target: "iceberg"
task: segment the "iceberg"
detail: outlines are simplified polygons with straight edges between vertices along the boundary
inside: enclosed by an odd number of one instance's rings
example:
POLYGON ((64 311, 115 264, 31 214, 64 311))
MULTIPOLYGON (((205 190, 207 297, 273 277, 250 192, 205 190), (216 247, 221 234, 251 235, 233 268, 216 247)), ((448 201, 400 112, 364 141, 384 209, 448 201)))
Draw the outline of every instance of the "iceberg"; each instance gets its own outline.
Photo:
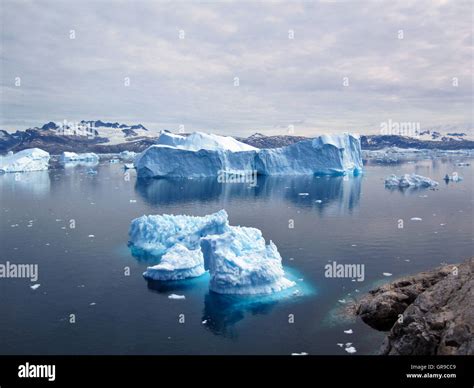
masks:
POLYGON ((216 293, 225 294, 267 294, 284 290, 295 285, 295 283, 285 278, 282 263, 282 259, 275 245, 271 241, 267 246, 259 228, 239 227, 232 226, 229 231, 223 234, 203 237, 201 241, 201 247, 204 258, 204 268, 210 272, 210 289, 216 293))
POLYGON ((163 131, 158 139, 156 144, 160 146, 167 146, 180 149, 192 151, 198 151, 202 149, 218 151, 218 150, 235 152, 244 151, 255 151, 257 148, 238 141, 230 136, 223 136, 199 132, 195 132, 187 136, 179 135, 171 133, 172 132, 163 131))
POLYGON ((136 157, 137 153, 132 151, 125 150, 125 151, 120 152, 119 156, 120 158, 121 159, 125 161, 131 161, 136 157))
POLYGON ((49 153, 38 148, 34 148, 30 149, 26 149, 13 154, 9 153, 8 155, 0 158, 0 172, 6 173, 17 172, 43 171, 48 169, 50 157, 49 153))
POLYGON ((426 177, 420 175, 414 174, 405 174, 399 177, 393 174, 389 177, 385 179, 385 186, 389 188, 430 188, 438 186, 438 182, 426 177))
POLYGON ((200 249, 200 239, 207 234, 219 234, 225 232, 228 228, 228 216, 224 209, 213 214, 201 217, 196 216, 178 215, 154 215, 144 216, 134 219, 131 223, 129 231, 129 245, 132 249, 132 253, 138 256, 148 255, 159 257, 165 254, 178 243, 189 250, 200 249))
POLYGON ((161 177, 180 178, 198 178, 219 176, 223 173, 254 172, 260 175, 342 175, 348 173, 357 174, 362 171, 362 161, 359 137, 351 134, 333 135, 323 135, 311 140, 306 140, 284 147, 273 149, 257 149, 240 142, 230 137, 225 137, 197 132, 186 137, 165 132, 161 134, 157 144, 150 147, 137 156, 134 163, 137 170, 138 177, 145 178, 161 177))
POLYGON ((78 154, 74 152, 63 152, 59 160, 63 163, 85 162, 90 163, 96 163, 99 161, 99 157, 97 154, 93 153, 82 153, 78 154))
POLYGON ((146 279, 163 281, 180 280, 201 276, 205 273, 203 262, 203 256, 200 249, 188 249, 185 245, 177 244, 172 247, 163 255, 159 264, 147 268, 143 275, 146 279))
POLYGON ((142 216, 132 221, 129 232, 129 245, 134 256, 152 256, 159 260, 158 264, 148 267, 143 276, 150 280, 166 281, 181 280, 200 276, 209 270, 210 276, 210 289, 216 293, 225 294, 266 294, 280 291, 295 285, 295 283, 285 278, 281 257, 276 246, 271 242, 267 245, 259 229, 229 225, 226 210, 201 217, 182 215, 160 215, 142 216))

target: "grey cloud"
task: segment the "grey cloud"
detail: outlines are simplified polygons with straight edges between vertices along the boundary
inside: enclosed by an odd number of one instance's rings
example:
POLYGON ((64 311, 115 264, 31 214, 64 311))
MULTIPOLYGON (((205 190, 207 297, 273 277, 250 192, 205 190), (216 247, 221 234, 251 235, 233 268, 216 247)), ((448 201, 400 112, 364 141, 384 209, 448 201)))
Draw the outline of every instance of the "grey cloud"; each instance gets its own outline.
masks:
POLYGON ((393 1, 331 2, 215 2, 204 3, 140 1, 136 2, 108 1, 63 2, 59 1, 20 1, 4 0, 1 5, 2 37, 1 60, 2 109, 0 126, 8 129, 36 125, 46 121, 93 119, 146 123, 154 129, 175 128, 182 124, 189 130, 204 130, 243 136, 257 130, 268 133, 282 133, 291 123, 301 135, 327 131, 357 130, 367 133, 389 118, 426 123, 426 125, 463 123, 472 121, 472 4, 468 1, 393 1), (14 86, 15 77, 22 77, 22 87, 14 86), (181 28, 186 33, 184 41, 177 38, 181 28), (452 87, 453 76, 459 78, 459 87, 452 87), (349 87, 342 86, 343 77, 349 77, 349 87), (69 39, 69 30, 75 30, 76 40, 69 39), (124 87, 124 77, 130 77, 131 85, 124 87), (398 30, 403 30, 404 40, 397 39, 398 30), (234 77, 239 77, 240 87, 233 86, 234 77), (289 29, 294 31, 295 39, 288 39, 289 29))

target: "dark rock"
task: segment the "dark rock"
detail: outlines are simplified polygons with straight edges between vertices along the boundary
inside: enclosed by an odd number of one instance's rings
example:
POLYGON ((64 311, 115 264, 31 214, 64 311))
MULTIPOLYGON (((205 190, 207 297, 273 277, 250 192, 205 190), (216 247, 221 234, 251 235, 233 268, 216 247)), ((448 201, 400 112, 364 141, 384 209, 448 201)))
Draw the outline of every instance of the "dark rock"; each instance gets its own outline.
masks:
POLYGON ((360 300, 356 312, 364 322, 379 330, 390 330, 381 348, 381 354, 400 355, 427 355, 474 354, 474 257, 459 265, 449 265, 390 283, 374 290, 360 300), (402 313, 402 319, 398 318, 402 313))

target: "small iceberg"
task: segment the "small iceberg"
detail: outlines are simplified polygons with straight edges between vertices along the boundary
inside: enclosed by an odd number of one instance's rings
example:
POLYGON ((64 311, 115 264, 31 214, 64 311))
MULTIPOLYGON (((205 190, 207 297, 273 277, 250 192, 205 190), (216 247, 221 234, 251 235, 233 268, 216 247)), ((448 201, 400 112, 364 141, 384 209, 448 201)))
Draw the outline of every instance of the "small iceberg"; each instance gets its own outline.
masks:
POLYGON ((444 179, 447 184, 449 181, 458 182, 462 181, 464 179, 456 173, 453 173, 451 176, 448 174, 445 175, 444 179))
POLYGON ((164 281, 181 280, 200 276, 209 270, 210 278, 210 289, 216 293, 245 295, 254 294, 268 294, 280 291, 295 285, 293 281, 286 279, 282 264, 282 259, 276 247, 271 241, 267 245, 259 229, 229 225, 228 216, 224 209, 212 214, 201 217, 182 215, 160 215, 142 216, 132 221, 129 232, 129 246, 134 256, 151 256, 159 260, 158 264, 148 267, 143 275, 146 279, 164 281))
POLYGON ((385 179, 385 186, 389 188, 432 188, 438 186, 439 183, 427 177, 419 175, 412 173, 414 174, 405 174, 399 177, 393 174, 389 177, 385 179))
POLYGON ((126 161, 134 161, 132 160, 136 157, 137 153, 132 151, 125 150, 125 151, 120 152, 119 156, 121 160, 126 161))
POLYGON ((210 272, 210 290, 222 294, 268 294, 281 291, 295 285, 295 283, 285 278, 282 263, 282 259, 275 245, 271 240, 267 246, 260 229, 236 226, 238 227, 230 227, 229 231, 220 235, 212 235, 201 238, 201 246, 204 257, 204 268, 210 272))
POLYGON ((35 171, 41 171, 48 170, 50 157, 49 153, 38 148, 34 148, 30 149, 25 149, 14 154, 10 153, 6 156, 0 156, 0 173, 26 172, 35 171))
POLYGON ((60 158, 60 162, 65 163, 85 162, 86 163, 98 163, 99 161, 99 157, 97 154, 93 153, 78 153, 80 154, 73 152, 63 152, 60 158))
POLYGON ((185 295, 170 294, 168 297, 170 299, 178 300, 182 300, 186 299, 185 295))

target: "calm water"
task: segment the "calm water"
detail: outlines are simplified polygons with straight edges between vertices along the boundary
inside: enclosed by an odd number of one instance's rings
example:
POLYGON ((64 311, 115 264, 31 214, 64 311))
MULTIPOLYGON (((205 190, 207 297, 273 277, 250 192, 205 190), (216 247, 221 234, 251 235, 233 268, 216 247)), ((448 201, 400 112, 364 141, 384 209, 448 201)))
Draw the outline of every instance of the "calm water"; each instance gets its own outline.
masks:
POLYGON ((88 167, 62 168, 27 174, 0 176, 1 217, 0 222, 0 263, 38 263, 40 288, 32 291, 29 279, 0 279, 0 353, 7 354, 286 354, 306 351, 311 354, 347 354, 337 343, 353 343, 359 355, 375 353, 384 335, 369 328, 358 320, 347 319, 342 313, 343 302, 381 282, 436 266, 443 262, 454 263, 473 255, 473 166, 458 167, 455 158, 420 161, 389 166, 368 165, 363 176, 355 178, 293 178, 259 179, 257 188, 243 184, 221 184, 213 180, 155 181, 137 183, 134 170, 127 179, 120 164, 104 163, 97 167, 98 175, 87 175, 88 167), (126 245, 129 222, 140 215, 169 213, 203 215, 223 209, 227 210, 231 224, 256 227, 262 230, 265 238, 276 243, 289 272, 297 281, 301 294, 262 299, 225 297, 209 292, 206 277, 166 285, 146 282, 141 274, 149 263, 131 257, 126 245), (391 173, 415 172, 440 181, 439 190, 391 191, 384 188, 383 178, 391 173), (340 263, 365 264, 365 282, 324 278, 324 267, 331 259, 340 263), (455 171, 465 178, 462 182, 445 184, 442 178, 455 171), (170 293, 185 295, 185 300, 169 300, 170 293), (178 323, 179 314, 184 314, 185 323, 178 323), (404 221, 403 229, 397 228, 399 219, 404 221), (130 277, 123 274, 126 267, 130 267, 130 277), (75 314, 76 322, 70 323, 70 314, 75 314), (294 229, 288 228, 290 219, 294 220, 294 229), (423 221, 411 221, 411 217, 420 217, 423 221), (295 323, 288 323, 291 313, 295 323), (354 334, 344 334, 350 328, 354 334), (70 228, 72 219, 76 228, 70 228))

